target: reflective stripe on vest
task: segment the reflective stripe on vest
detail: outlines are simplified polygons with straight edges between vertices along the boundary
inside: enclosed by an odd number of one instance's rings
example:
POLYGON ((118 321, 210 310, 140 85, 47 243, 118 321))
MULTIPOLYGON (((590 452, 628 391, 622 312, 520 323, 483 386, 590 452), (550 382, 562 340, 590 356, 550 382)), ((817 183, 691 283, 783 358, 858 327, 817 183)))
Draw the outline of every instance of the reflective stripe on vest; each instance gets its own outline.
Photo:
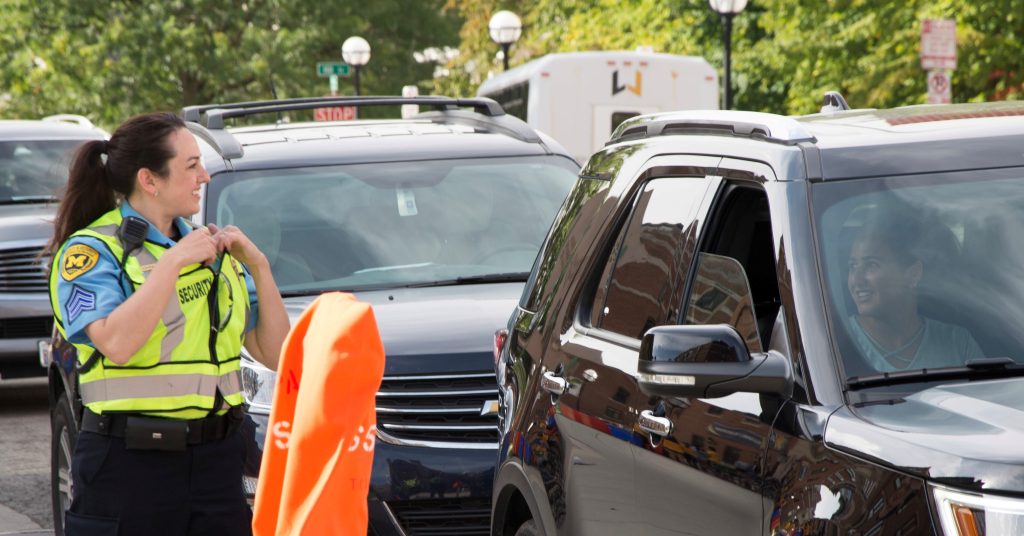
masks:
MULTIPOLYGON (((152 335, 124 366, 103 358, 79 376, 80 390, 84 404, 97 414, 105 411, 134 412, 188 419, 204 417, 213 409, 218 391, 228 406, 243 404, 239 356, 249 311, 248 291, 235 261, 225 254, 219 276, 210 268, 197 264, 186 266, 179 275, 174 295, 170 298, 152 335), (208 299, 210 291, 215 293, 221 318, 213 319, 214 328, 226 321, 223 329, 216 333, 212 331, 208 299), (215 355, 210 352, 211 339, 216 336, 215 355)), ((123 271, 136 291, 167 249, 161 246, 147 242, 127 258, 123 271)), ((90 236, 103 242, 118 261, 125 253, 116 233, 121 221, 120 209, 116 209, 103 215, 87 228, 76 232, 71 236, 90 236)), ((51 270, 50 291, 59 331, 64 334, 59 315, 61 310, 56 299, 57 270, 51 270)), ((86 344, 74 344, 78 352, 79 363, 85 363, 96 349, 86 344)), ((59 263, 66 243, 53 258, 59 263)))
MULTIPOLYGON (((150 376, 131 376, 107 378, 103 380, 91 382, 81 385, 80 390, 83 399, 96 400, 116 400, 190 397, 197 393, 214 392, 215 387, 223 393, 241 393, 241 375, 236 371, 228 371, 220 376, 189 374, 162 374, 157 385, 150 376)), ((107 410, 115 409, 111 407, 107 410)))

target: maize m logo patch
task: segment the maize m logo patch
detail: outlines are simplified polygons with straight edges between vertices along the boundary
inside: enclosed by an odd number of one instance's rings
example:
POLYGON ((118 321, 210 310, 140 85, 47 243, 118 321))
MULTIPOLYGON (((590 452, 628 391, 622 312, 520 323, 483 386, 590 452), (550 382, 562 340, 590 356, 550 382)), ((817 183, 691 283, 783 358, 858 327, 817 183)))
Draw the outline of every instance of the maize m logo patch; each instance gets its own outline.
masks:
POLYGON ((63 279, 67 281, 71 281, 95 267, 99 257, 99 253, 92 247, 82 244, 75 244, 68 248, 64 255, 60 273, 63 279))

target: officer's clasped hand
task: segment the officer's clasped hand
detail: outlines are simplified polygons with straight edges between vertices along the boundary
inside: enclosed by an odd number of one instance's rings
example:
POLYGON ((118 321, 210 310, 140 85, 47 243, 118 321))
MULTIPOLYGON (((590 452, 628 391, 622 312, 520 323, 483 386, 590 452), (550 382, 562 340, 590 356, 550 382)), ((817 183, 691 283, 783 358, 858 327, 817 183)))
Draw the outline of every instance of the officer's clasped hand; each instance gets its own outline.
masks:
POLYGON ((218 247, 218 242, 209 229, 200 227, 191 232, 181 239, 168 253, 174 254, 180 259, 182 266, 198 263, 211 264, 215 261, 220 251, 218 247))
POLYGON ((200 227, 191 232, 183 238, 171 249, 179 258, 184 266, 197 263, 212 265, 221 254, 227 252, 240 261, 247 264, 258 264, 265 259, 259 250, 245 234, 237 227, 233 225, 229 225, 223 228, 218 228, 215 224, 211 224, 207 227, 200 227))
POLYGON ((255 267, 266 261, 263 255, 251 240, 236 226, 232 225, 228 225, 223 228, 219 228, 214 224, 210 223, 209 228, 218 246, 218 252, 228 252, 236 259, 251 267, 255 267))

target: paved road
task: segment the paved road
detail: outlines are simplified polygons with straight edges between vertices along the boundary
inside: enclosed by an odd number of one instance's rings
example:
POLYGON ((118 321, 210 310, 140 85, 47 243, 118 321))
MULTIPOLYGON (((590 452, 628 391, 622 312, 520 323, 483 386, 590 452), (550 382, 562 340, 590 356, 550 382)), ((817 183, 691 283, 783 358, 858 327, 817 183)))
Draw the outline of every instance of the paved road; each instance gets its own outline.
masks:
POLYGON ((16 534, 20 536, 52 534, 49 465, 49 447, 50 437, 48 408, 46 394, 46 379, 0 381, 0 535, 16 534))

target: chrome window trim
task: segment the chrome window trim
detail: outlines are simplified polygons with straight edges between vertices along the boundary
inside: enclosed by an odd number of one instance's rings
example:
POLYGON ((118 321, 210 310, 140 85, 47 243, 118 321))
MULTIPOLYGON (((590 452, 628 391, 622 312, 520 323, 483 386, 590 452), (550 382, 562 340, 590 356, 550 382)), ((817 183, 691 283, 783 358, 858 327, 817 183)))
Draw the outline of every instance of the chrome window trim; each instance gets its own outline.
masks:
POLYGON ((432 441, 400 439, 390 435, 378 428, 377 435, 378 439, 385 443, 398 446, 423 447, 449 449, 484 450, 495 450, 499 447, 498 443, 472 443, 432 441))

